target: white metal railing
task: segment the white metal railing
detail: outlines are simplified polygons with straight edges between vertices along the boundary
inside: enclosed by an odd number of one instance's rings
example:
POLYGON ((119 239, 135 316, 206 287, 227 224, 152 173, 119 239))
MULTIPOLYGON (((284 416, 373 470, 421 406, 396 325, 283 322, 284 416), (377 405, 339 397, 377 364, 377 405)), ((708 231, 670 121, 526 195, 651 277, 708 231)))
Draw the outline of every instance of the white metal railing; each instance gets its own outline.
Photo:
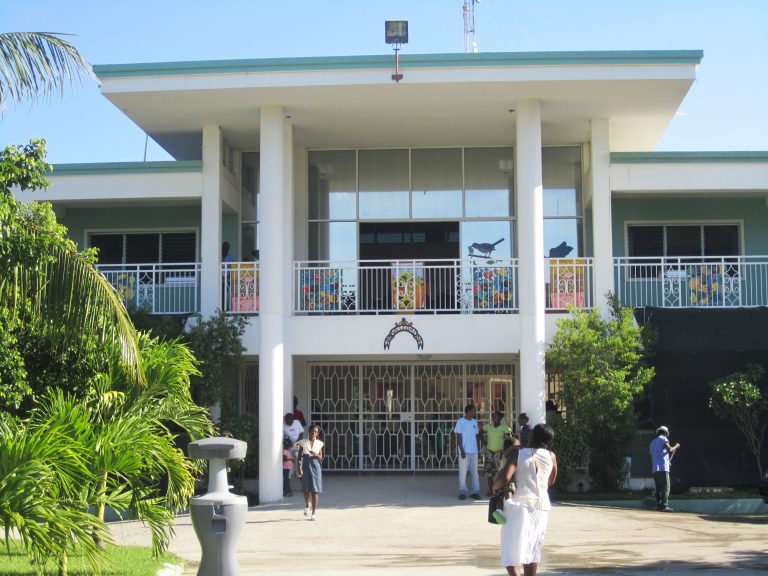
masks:
POLYGON ((576 258, 546 258, 545 263, 546 295, 546 310, 551 311, 564 311, 571 305, 577 308, 591 308, 593 304, 593 259, 584 257, 576 258))
POLYGON ((614 277, 617 297, 622 305, 633 307, 651 306, 672 308, 695 307, 718 308, 768 306, 768 256, 710 256, 704 257, 624 257, 614 258, 614 277))
POLYGON ((117 265, 105 264, 97 265, 100 270, 128 306, 144 309, 153 314, 179 314, 200 312, 200 263, 148 263, 146 264, 121 264, 117 265))
POLYGON ((509 313, 517 311, 517 261, 512 259, 476 260, 373 261, 369 260, 348 262, 302 261, 294 262, 294 312, 301 314, 365 314, 422 312, 427 313, 509 313))
POLYGON ((258 314, 260 301, 259 296, 259 262, 221 262, 222 284, 222 310, 230 314, 247 314, 251 315, 258 314))

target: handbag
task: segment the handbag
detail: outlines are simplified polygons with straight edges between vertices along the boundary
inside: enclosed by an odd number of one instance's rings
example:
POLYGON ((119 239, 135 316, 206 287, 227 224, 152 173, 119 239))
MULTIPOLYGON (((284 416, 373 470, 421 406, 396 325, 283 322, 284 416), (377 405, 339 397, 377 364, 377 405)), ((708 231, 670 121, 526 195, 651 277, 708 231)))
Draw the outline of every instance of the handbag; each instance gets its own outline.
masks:
POLYGON ((488 514, 487 521, 492 524, 503 524, 503 513, 499 512, 503 507, 503 501, 507 494, 514 493, 516 488, 514 481, 510 481, 499 491, 493 494, 489 497, 488 514))

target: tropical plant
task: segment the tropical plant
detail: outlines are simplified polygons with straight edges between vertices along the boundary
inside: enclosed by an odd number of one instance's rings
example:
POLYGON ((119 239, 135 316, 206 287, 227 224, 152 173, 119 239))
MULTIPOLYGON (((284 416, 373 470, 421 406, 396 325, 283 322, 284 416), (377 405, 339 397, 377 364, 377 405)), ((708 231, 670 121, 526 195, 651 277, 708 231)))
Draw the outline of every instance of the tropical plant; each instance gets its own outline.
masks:
POLYGON ((144 379, 139 358, 136 333, 122 303, 112 287, 94 266, 94 254, 78 252, 74 243, 66 237, 66 229, 57 223, 50 205, 43 203, 23 204, 12 195, 11 189, 45 189, 48 185, 45 174, 49 167, 45 159, 45 140, 32 140, 27 146, 7 146, 0 154, 0 311, 0 349, 10 361, 7 368, 0 369, 0 400, 5 408, 17 408, 23 398, 31 392, 19 340, 21 331, 34 334, 45 342, 44 346, 49 352, 71 354, 71 361, 84 356, 94 348, 94 337, 101 348, 114 345, 132 378, 140 382, 144 379))
POLYGON ((636 325, 631 308, 620 308, 616 300, 609 296, 612 316, 603 320, 597 310, 582 310, 570 309, 570 316, 559 321, 557 331, 550 344, 546 355, 547 369, 559 375, 562 386, 556 401, 566 407, 568 435, 573 446, 585 450, 581 455, 573 449, 574 462, 561 462, 561 467, 574 466, 579 462, 587 461, 594 488, 605 490, 616 490, 625 476, 625 461, 636 426, 635 403, 654 375, 654 369, 646 365, 645 359, 647 352, 642 328, 636 325))
POLYGON ((248 320, 241 316, 229 316, 219 310, 217 314, 200 322, 189 331, 187 338, 195 356, 201 363, 201 375, 192 379, 193 397, 199 403, 210 407, 219 402, 224 418, 236 414, 242 359, 243 347, 241 338, 248 320))
POLYGON ((747 440, 749 448, 755 458, 758 470, 758 480, 764 480, 764 469, 762 463, 762 448, 768 426, 768 389, 759 385, 765 374, 765 370, 762 366, 753 363, 746 366, 744 371, 736 372, 725 377, 710 382, 711 395, 709 405, 717 415, 724 419, 733 421, 747 440))
POLYGON ((87 558, 94 571, 98 570, 102 556, 93 536, 109 542, 109 533, 104 523, 87 511, 87 503, 83 496, 82 488, 95 480, 89 469, 87 453, 78 439, 89 426, 89 415, 85 408, 74 403, 66 417, 61 413, 51 413, 42 408, 34 412, 34 424, 5 416, 0 423, 0 521, 5 529, 5 539, 9 538, 11 530, 15 530, 28 556, 41 568, 50 558, 58 562, 60 574, 66 574, 68 554, 76 549, 87 558))
POLYGON ((139 519, 147 522, 152 529, 154 550, 159 553, 166 549, 173 531, 173 515, 185 508, 193 492, 195 467, 175 445, 177 432, 183 432, 191 441, 213 435, 213 427, 207 411, 193 403, 190 392, 190 377, 199 374, 197 363, 189 349, 179 341, 162 341, 141 333, 139 346, 147 380, 146 386, 138 386, 125 375, 117 358, 113 358, 108 371, 97 375, 91 382, 93 392, 86 402, 94 417, 91 469, 98 482, 90 487, 87 500, 96 507, 98 519, 104 520, 104 506, 110 506, 119 512, 127 511, 139 519))
POLYGON ((73 44, 62 38, 65 34, 30 32, 9 32, 0 34, 0 109, 9 103, 46 97, 55 92, 62 93, 66 85, 76 80, 80 81, 92 75, 91 67, 73 44))

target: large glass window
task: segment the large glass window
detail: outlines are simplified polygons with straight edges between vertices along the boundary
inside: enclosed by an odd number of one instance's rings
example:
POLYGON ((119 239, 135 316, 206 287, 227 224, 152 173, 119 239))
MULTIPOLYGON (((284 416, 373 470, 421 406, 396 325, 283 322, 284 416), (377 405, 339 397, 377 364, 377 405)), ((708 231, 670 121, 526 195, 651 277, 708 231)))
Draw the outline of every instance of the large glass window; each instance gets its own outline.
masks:
POLYGON ((511 258, 513 253, 512 231, 510 221, 466 221, 462 223, 461 232, 461 238, 463 245, 462 258, 474 257, 485 258, 511 258))
POLYGON ((357 224, 353 222, 314 222, 309 225, 309 259, 315 261, 329 261, 337 263, 354 262, 357 258, 357 224))
POLYGON ((544 147, 542 152, 544 229, 544 254, 549 257, 573 257, 582 255, 582 230, 581 195, 582 181, 581 148, 574 146, 562 146, 560 147, 544 147))
POLYGON ((356 201, 357 183, 355 151, 323 151, 311 153, 309 157, 309 170, 308 193, 309 197, 308 214, 310 220, 354 220, 356 216, 356 201))
POLYGON ((99 248, 98 260, 100 264, 143 264, 166 263, 188 263, 197 261, 197 237, 194 231, 186 232, 165 232, 161 233, 153 232, 127 233, 89 233, 88 238, 89 247, 99 248))
POLYGON ((500 147, 496 148, 468 148, 464 150, 465 192, 465 216, 470 217, 507 217, 514 214, 513 194, 514 172, 513 148, 509 147, 500 147))
POLYGON ((358 154, 359 204, 359 219, 404 219, 409 217, 409 193, 410 189, 409 172, 409 152, 406 148, 402 150, 361 150, 358 154))
POLYGON ((640 224, 627 226, 627 252, 630 257, 668 256, 672 257, 695 256, 735 256, 740 254, 739 233, 739 226, 735 224, 691 225, 644 225, 640 224))
POLYGON ((241 248, 240 261, 249 261, 257 258, 259 247, 258 222, 259 208, 259 198, 260 156, 258 152, 244 152, 242 156, 241 197, 241 248))
POLYGON ((411 182, 412 194, 412 212, 413 218, 459 218, 462 213, 462 172, 461 149, 416 149, 412 151, 412 178, 411 182))

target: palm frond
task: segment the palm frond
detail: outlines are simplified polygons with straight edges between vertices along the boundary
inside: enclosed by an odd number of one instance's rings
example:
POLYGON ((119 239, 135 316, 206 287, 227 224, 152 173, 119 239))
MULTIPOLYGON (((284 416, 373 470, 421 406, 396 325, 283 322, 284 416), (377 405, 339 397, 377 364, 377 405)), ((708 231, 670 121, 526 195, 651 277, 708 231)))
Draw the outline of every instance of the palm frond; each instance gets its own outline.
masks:
POLYGON ((94 76, 90 66, 74 45, 62 38, 63 34, 40 32, 9 32, 0 34, 0 109, 6 106, 8 102, 18 102, 25 99, 45 98, 54 93, 63 93, 65 87, 70 83, 94 76))

